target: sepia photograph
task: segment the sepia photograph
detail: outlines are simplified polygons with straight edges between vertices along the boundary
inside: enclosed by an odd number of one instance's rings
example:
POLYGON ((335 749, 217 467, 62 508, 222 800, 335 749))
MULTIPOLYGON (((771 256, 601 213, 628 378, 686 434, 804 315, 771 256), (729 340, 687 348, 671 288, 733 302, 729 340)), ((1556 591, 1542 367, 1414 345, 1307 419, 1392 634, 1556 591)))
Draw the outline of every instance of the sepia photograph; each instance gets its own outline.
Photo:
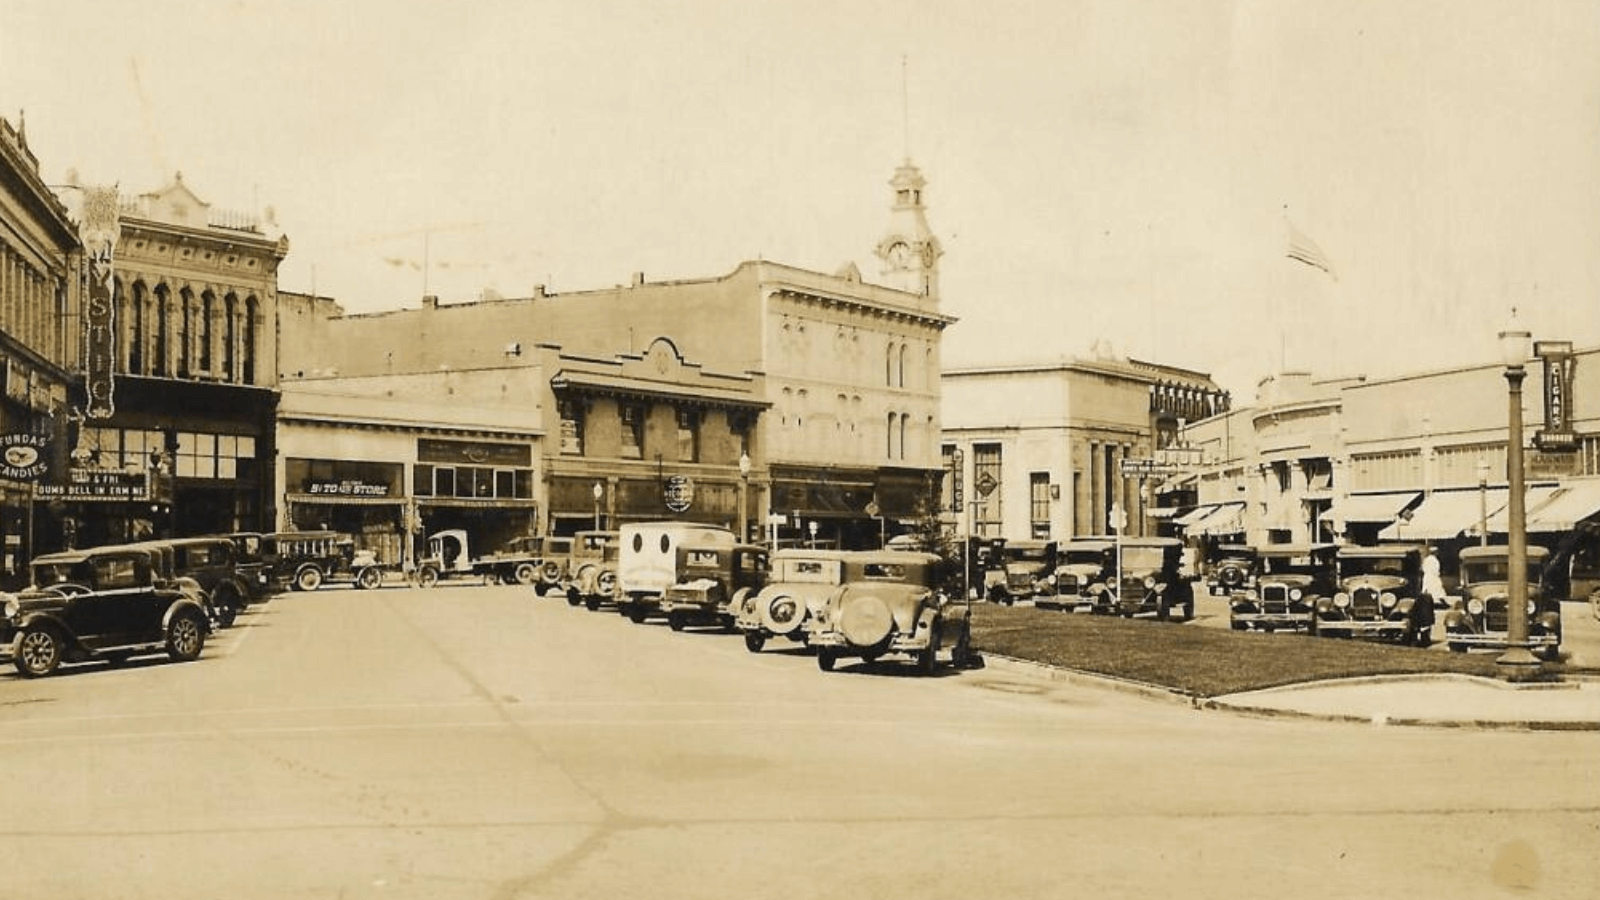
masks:
POLYGON ((1600 0, 748 0, 145 0, 0 0, 0 897, 63 900, 835 900, 841 898, 1591 899, 1600 886, 1600 0))

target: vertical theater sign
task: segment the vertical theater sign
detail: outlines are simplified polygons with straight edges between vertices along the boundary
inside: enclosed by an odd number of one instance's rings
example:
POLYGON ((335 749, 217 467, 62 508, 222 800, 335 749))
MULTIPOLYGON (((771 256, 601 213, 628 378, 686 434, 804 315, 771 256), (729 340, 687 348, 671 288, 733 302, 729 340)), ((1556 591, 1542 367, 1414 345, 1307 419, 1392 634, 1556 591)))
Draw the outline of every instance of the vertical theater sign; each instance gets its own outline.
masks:
POLYGON ((84 351, 86 405, 83 413, 87 419, 109 419, 114 413, 114 371, 116 355, 116 333, 113 272, 113 255, 120 232, 118 217, 118 194, 116 186, 86 189, 80 230, 87 258, 84 351))

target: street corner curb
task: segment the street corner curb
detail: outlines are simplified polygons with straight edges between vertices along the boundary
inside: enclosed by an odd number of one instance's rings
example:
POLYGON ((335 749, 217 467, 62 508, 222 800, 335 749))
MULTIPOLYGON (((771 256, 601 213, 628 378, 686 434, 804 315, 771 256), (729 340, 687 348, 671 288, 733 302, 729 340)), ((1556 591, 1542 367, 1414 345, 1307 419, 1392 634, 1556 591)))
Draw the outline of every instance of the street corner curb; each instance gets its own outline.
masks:
POLYGON ((1138 682, 1006 656, 989 651, 983 651, 988 669, 1010 669, 1015 672, 1086 687, 1132 694, 1155 701, 1197 708, 1203 699, 1191 694, 1145 683, 1138 682))
POLYGON ((1197 702, 1197 708, 1255 718, 1279 718, 1381 727, 1420 727, 1467 730, 1532 732, 1600 732, 1600 721, 1566 720, 1537 720, 1457 719, 1390 716, 1382 714, 1369 715, 1323 712, 1235 703, 1216 699, 1208 699, 1197 702))

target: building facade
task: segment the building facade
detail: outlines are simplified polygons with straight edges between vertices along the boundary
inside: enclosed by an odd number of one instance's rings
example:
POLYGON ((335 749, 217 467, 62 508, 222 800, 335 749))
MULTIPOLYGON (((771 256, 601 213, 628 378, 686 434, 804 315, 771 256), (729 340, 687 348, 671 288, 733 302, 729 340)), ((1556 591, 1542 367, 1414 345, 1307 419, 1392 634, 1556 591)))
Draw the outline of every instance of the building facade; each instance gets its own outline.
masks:
POLYGON ((611 522, 696 513, 664 507, 663 485, 674 486, 673 505, 681 505, 683 486, 699 484, 703 515, 727 518, 730 486, 746 494, 745 523, 777 529, 781 538, 813 537, 847 546, 871 546, 931 510, 939 472, 939 347, 943 331, 955 320, 938 312, 938 244, 926 227, 920 174, 908 163, 896 171, 889 235, 876 249, 883 271, 907 289, 865 282, 853 264, 829 275, 766 261, 748 261, 717 278, 650 282, 640 273, 615 288, 555 294, 537 286, 529 297, 449 304, 425 297, 422 308, 346 316, 330 303, 309 302, 283 308, 280 370, 285 380, 322 376, 368 376, 503 367, 518 356, 544 354, 551 393, 542 411, 557 438, 546 441, 544 529, 565 530, 593 517, 597 482, 611 522))
POLYGON ((1123 473, 1140 460, 1152 460, 1176 442, 1182 423, 1226 409, 1228 397, 1206 374, 1123 358, 1102 351, 1092 358, 1064 360, 1052 363, 957 369, 943 373, 943 462, 946 472, 943 508, 949 512, 958 535, 1051 540, 1110 533, 1121 510, 1126 534, 1151 534, 1157 532, 1156 471, 1123 473))
POLYGON ((68 460, 69 392, 80 349, 73 326, 80 303, 82 255, 76 228, 66 208, 43 181, 37 159, 28 148, 24 126, 0 118, 0 455, 0 589, 15 588, 26 579, 26 563, 40 548, 53 549, 63 539, 59 531, 45 535, 34 514, 39 487, 64 477, 68 460))

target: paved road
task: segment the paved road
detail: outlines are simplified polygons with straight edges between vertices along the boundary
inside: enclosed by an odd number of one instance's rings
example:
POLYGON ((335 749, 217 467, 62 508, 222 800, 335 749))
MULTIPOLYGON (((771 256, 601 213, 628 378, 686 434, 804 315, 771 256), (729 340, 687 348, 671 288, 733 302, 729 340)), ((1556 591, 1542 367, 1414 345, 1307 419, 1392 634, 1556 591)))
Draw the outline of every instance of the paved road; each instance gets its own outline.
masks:
POLYGON ((683 633, 530 598, 525 589, 465 587, 290 594, 243 618, 195 663, 92 667, 35 682, 0 675, 0 811, 0 898, 521 898, 1156 897, 1586 897, 1600 879, 1600 737, 1373 727, 1231 716, 1038 677, 1006 667, 920 679, 888 667, 821 674, 807 656, 773 651, 753 656, 728 635, 683 633))

